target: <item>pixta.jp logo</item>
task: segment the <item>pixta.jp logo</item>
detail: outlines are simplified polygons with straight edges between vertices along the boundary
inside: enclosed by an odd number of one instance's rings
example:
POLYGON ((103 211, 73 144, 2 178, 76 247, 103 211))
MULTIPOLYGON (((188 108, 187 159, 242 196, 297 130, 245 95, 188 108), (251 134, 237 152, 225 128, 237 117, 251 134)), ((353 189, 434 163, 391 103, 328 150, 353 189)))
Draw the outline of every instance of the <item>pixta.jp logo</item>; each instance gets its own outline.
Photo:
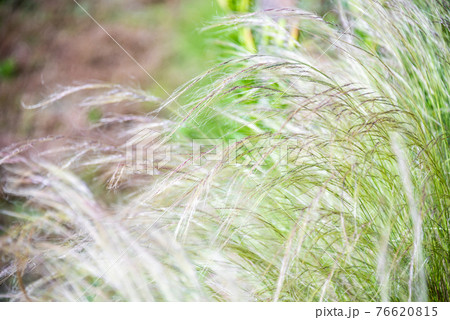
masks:
POLYGON ((287 138, 276 138, 256 136, 251 139, 238 140, 234 139, 192 139, 190 144, 183 143, 177 144, 173 142, 167 144, 167 139, 160 132, 147 128, 140 131, 127 141, 126 156, 127 162, 125 167, 132 173, 155 175, 160 174, 162 169, 170 164, 176 166, 203 166, 208 164, 220 162, 224 165, 231 166, 262 166, 266 165, 285 166, 298 163, 300 150, 305 151, 305 146, 299 148, 299 139, 287 138))
POLYGON ((148 128, 144 128, 127 141, 126 149, 127 169, 134 173, 153 175, 159 173, 159 169, 170 161, 171 157, 171 150, 170 146, 163 145, 163 140, 160 133, 148 128))

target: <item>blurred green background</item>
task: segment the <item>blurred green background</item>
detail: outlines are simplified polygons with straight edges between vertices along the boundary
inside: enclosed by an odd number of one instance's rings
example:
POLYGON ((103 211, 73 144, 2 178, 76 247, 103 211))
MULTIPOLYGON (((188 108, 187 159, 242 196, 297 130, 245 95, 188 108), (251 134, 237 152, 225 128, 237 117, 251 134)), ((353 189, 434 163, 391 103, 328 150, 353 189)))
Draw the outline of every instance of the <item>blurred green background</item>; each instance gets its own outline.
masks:
POLYGON ((49 0, 0 0, 0 109, 0 149, 16 141, 37 136, 60 133, 57 123, 72 119, 69 105, 64 115, 57 111, 23 111, 21 102, 29 103, 38 101, 61 86, 97 81, 103 81, 144 88, 163 99, 178 86, 214 64, 219 53, 211 38, 200 30, 215 17, 223 14, 216 0, 161 1, 151 0, 100 0, 92 1, 80 0, 79 2, 105 30, 159 82, 165 92, 73 1, 49 0))
MULTIPOLYGON (((63 107, 49 110, 24 110, 20 103, 31 104, 56 91, 58 87, 98 81, 102 81, 144 88, 160 98, 166 98, 174 89, 213 65, 225 54, 217 43, 224 40, 212 31, 201 31, 213 20, 228 13, 214 0, 78 0, 79 5, 73 0, 0 0, 0 149, 16 141, 53 134, 73 134, 74 128, 85 127, 87 123, 100 117, 101 113, 95 111, 89 114, 83 114, 75 103, 65 103, 63 107), (94 18, 160 85, 156 84, 93 20, 94 18), (81 5, 92 17, 88 16, 80 7, 81 5)), ((296 3, 323 16, 331 8, 329 0, 303 0, 296 3)), ((135 109, 131 108, 112 111, 134 113, 135 109)))

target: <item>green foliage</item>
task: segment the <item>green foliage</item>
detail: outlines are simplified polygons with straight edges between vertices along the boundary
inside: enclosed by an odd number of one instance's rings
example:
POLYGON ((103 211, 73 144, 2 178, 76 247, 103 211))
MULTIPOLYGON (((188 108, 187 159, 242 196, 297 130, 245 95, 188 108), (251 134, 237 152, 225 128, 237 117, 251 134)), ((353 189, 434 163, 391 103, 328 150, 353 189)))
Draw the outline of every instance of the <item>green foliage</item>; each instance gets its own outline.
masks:
POLYGON ((253 1, 249 0, 218 0, 218 2, 223 9, 231 11, 240 12, 249 12, 254 5, 253 1))
POLYGON ((10 79, 14 77, 16 75, 17 71, 17 67, 16 62, 11 58, 7 58, 9 59, 1 60, 0 63, 0 79, 10 79))

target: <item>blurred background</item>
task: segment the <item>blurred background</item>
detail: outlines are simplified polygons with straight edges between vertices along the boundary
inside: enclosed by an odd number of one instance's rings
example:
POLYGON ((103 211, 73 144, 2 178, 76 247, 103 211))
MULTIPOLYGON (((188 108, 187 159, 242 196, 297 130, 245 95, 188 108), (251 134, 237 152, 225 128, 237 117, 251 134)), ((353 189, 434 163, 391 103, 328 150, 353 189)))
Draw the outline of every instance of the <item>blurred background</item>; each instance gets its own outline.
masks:
MULTIPOLYGON (((238 2, 229 0, 78 0, 78 4, 72 0, 0 0, 0 150, 12 143, 26 139, 54 134, 70 134, 101 117, 103 111, 94 109, 88 112, 80 109, 76 104, 65 101, 63 105, 41 110, 24 110, 22 104, 36 103, 57 90, 59 86, 65 86, 100 81, 142 88, 163 99, 177 87, 215 64, 223 53, 216 43, 222 40, 200 29, 210 24, 212 20, 227 13, 223 10, 224 4, 238 2), (157 85, 93 20, 94 18, 132 57, 138 61, 161 86, 157 85), (90 14, 91 18, 82 8, 90 14)), ((326 0, 258 0, 258 6, 296 5, 323 15, 330 9, 330 1, 326 0)), ((127 107, 126 113, 133 113, 133 107, 127 107)))
POLYGON ((72 0, 0 0, 0 149, 14 142, 33 137, 61 133, 73 126, 81 126, 83 121, 101 116, 93 112, 81 120, 79 109, 69 104, 49 110, 24 110, 20 104, 37 102, 57 90, 58 86, 63 86, 100 81, 144 88, 159 97, 164 98, 178 86, 212 65, 216 62, 217 49, 200 30, 215 17, 222 14, 216 0, 120 0, 77 1, 94 19, 158 81, 166 93, 72 0))

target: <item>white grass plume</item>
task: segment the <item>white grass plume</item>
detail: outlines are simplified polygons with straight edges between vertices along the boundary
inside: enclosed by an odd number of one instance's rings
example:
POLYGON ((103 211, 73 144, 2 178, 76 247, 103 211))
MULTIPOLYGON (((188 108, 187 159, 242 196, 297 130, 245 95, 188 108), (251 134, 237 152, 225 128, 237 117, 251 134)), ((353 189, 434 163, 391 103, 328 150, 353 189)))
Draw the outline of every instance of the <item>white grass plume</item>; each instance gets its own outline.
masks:
MULTIPOLYGON (((349 23, 353 23, 354 39, 349 43, 329 24, 318 18, 294 10, 276 11, 277 15, 297 16, 305 38, 299 45, 257 42, 260 54, 244 54, 195 79, 179 90, 148 117, 120 117, 105 124, 114 126, 119 146, 97 149, 88 143, 71 152, 23 155, 18 151, 4 161, 2 179, 4 192, 26 202, 13 213, 18 222, 1 239, 2 254, 10 263, 1 272, 7 287, 6 298, 13 300, 24 300, 229 301, 312 301, 435 300, 448 300, 450 284, 444 279, 448 268, 448 228, 448 110, 449 51, 445 28, 436 19, 448 19, 450 13, 435 0, 426 6, 420 1, 402 1, 386 4, 373 1, 352 1, 349 23), (162 142, 177 150, 172 159, 152 177, 119 168, 127 163, 126 141, 142 128, 152 128, 160 133, 162 142), (222 139, 233 141, 219 153, 222 160, 195 166, 187 154, 194 138, 222 139), (170 104, 181 96, 193 94, 198 98, 181 110, 170 110, 170 104), (287 163, 274 150, 271 139, 290 150, 287 163), (107 192, 105 185, 112 176, 115 192, 107 192), (205 89, 202 81, 213 75, 214 83, 205 89), (164 111, 173 111, 169 121, 164 118, 164 111), (231 154, 235 156, 236 163, 225 161, 231 154), (422 294, 425 286, 429 296, 422 294)), ((254 33, 281 28, 261 13, 231 19, 224 23, 252 27, 254 33)), ((110 100, 94 98, 88 99, 88 106, 110 100)))

